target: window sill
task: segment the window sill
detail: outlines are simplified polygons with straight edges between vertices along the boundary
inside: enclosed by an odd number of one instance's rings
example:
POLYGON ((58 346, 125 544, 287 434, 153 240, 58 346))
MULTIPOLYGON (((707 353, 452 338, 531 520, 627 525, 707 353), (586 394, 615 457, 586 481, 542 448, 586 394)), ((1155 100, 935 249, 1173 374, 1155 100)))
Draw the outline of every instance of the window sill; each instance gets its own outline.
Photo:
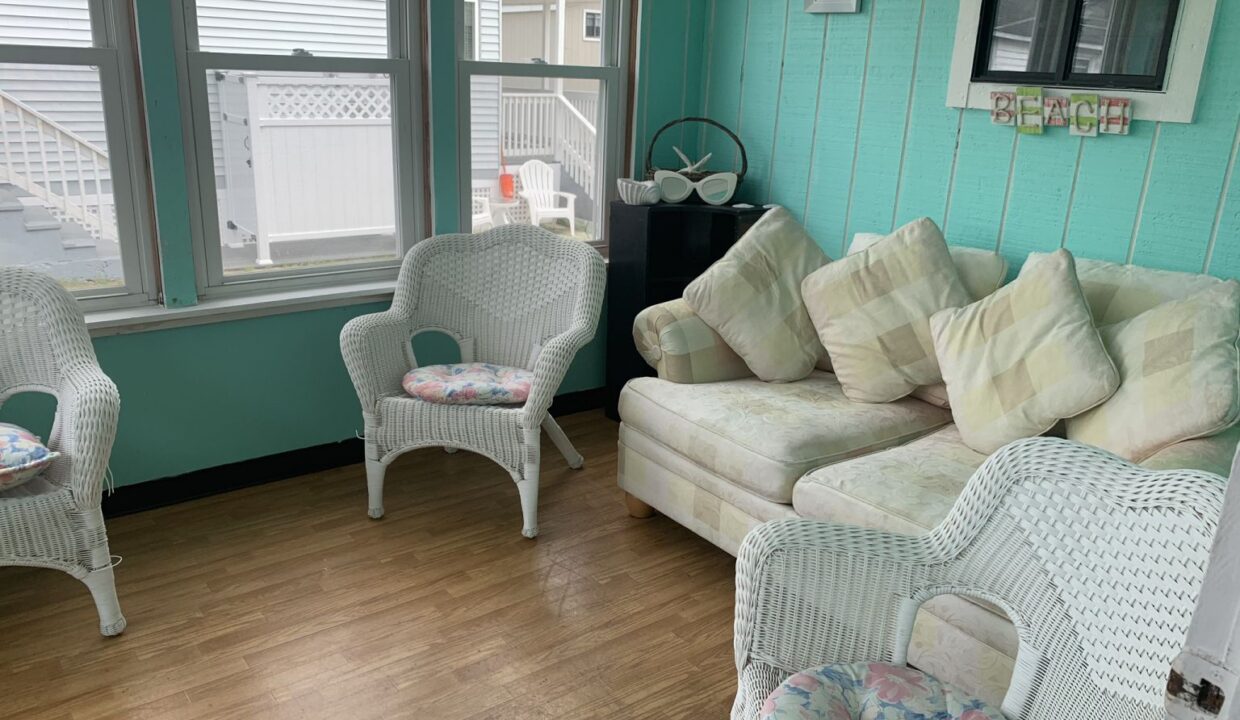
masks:
POLYGON ((179 308, 168 308, 160 306, 147 306, 86 312, 86 323, 92 337, 97 337, 144 332, 197 325, 375 302, 391 302, 395 279, 326 288, 318 287, 208 300, 191 307, 179 308))

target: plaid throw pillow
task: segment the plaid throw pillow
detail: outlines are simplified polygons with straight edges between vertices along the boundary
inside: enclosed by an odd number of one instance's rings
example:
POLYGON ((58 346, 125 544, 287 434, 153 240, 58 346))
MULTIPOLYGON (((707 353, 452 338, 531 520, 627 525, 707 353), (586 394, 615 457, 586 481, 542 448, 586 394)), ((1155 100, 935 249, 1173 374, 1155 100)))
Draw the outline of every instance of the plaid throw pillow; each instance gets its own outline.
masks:
POLYGON ((858 402, 890 402, 910 394, 919 386, 937 383, 942 379, 929 332, 929 317, 937 311, 970 303, 971 299, 961 281, 943 236, 932 220, 924 218, 907 225, 867 249, 825 266, 805 279, 801 292, 823 345, 827 348, 842 388, 849 399, 858 402))
POLYGON ((1163 448, 1180 441, 1219 433, 1240 420, 1240 351, 1236 350, 1240 334, 1240 283, 1230 280, 1184 299, 1164 303, 1129 320, 1100 329, 1102 339, 1119 369, 1121 383, 1117 392, 1103 404, 1067 421, 1067 437, 1105 449, 1133 462, 1141 462, 1163 448))
POLYGON ((801 298, 801 281, 807 275, 830 261, 804 229, 785 209, 777 207, 770 210, 718 261, 686 288, 683 297, 704 322, 716 331, 745 362, 752 372, 764 381, 786 382, 799 380, 811 374, 823 351, 801 298))
POLYGON ((1044 433, 1062 419, 1072 417, 1098 405, 1116 391, 1120 378, 1102 343, 1078 284, 1073 257, 1065 249, 1027 262, 1016 280, 988 297, 967 307, 941 311, 930 318, 934 344, 947 386, 952 412, 963 441, 976 451, 989 454, 1011 441, 1044 433))

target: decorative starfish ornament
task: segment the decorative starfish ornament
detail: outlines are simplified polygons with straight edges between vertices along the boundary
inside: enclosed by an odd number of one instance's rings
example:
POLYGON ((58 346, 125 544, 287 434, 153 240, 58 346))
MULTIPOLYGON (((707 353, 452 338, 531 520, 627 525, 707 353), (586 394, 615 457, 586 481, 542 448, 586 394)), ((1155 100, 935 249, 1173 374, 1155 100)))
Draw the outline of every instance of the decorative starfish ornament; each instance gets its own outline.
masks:
POLYGON ((685 153, 678 147, 673 146, 673 149, 685 165, 679 172, 683 173, 700 171, 701 167, 711 159, 714 153, 709 153, 696 162, 691 161, 685 153))

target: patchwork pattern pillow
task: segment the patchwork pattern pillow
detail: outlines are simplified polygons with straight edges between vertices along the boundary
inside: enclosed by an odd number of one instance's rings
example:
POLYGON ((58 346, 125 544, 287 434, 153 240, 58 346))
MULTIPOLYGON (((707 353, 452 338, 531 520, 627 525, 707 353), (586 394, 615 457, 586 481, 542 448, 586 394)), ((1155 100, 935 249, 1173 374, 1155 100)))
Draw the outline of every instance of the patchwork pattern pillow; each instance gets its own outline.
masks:
POLYGON ((472 405, 499 405, 523 403, 528 399, 534 376, 529 370, 485 363, 461 363, 457 364, 433 365, 416 368, 405 375, 401 385, 411 397, 432 403, 472 405))
POLYGON ((655 368, 660 378, 672 382, 688 384, 716 382, 749 377, 753 374, 740 356, 680 298, 647 308, 635 317, 633 331, 634 341, 639 352, 649 365, 655 368))
POLYGON ((963 306, 971 300, 959 277, 943 236, 934 222, 926 218, 908 224, 868 249, 823 267, 806 278, 801 289, 808 310, 847 397, 852 401, 877 403, 893 401, 910 394, 917 386, 935 384, 942 379, 929 331, 929 316, 942 309, 963 306))
MULTIPOLYGON (((997 252, 968 247, 948 246, 961 281, 973 300, 979 300, 1001 287, 1007 275, 1008 264, 1005 258, 997 252)), ((869 248, 887 236, 874 233, 856 233, 849 247, 848 254, 854 254, 869 248)))
MULTIPOLYGON (((1078 278, 1087 302, 1098 326, 1108 325, 1130 319, 1169 300, 1181 299, 1207 289, 1217 287, 1226 281, 1209 275, 1171 271, 1079 258, 1076 260, 1078 278)), ((1043 254, 1035 253, 1030 255, 1031 259, 1042 258, 1043 254)))
POLYGON ((1118 373, 1106 351, 1078 285, 1073 258, 1065 249, 1026 263, 1017 279, 988 297, 969 306, 935 313, 930 322, 936 351, 947 386, 952 412, 963 441, 976 451, 988 454, 1017 439, 1042 435, 1061 419, 1072 417, 1097 406, 1113 394, 1120 383, 1118 373))
MULTIPOLYGON (((949 246, 949 250, 961 281, 973 301, 984 298, 1002 286, 1007 276, 1008 264, 1005 258, 996 252, 967 247, 949 246)), ((910 395, 915 398, 942 408, 950 408, 945 384, 936 384, 917 387, 910 395)), ((868 233, 856 233, 849 247, 848 255, 860 252, 887 237, 881 234, 868 233)))
POLYGON ((0 492, 15 488, 34 478, 56 459, 60 454, 50 450, 42 444, 39 438, 29 431, 19 426, 0 422, 0 492))
POLYGON ((764 381, 783 382, 800 380, 811 373, 824 352, 801 299, 801 281, 807 275, 831 261, 786 209, 777 207, 770 210, 718 261, 686 288, 683 297, 708 326, 714 329, 745 362, 752 372, 764 381))
POLYGON ((1067 421, 1067 438, 1103 448, 1133 462, 1141 462, 1163 448, 1183 440, 1212 435, 1234 425, 1240 417, 1240 350, 1240 283, 1230 280, 1181 300, 1164 303, 1129 320, 1102 328, 1099 333, 1119 369, 1121 384, 1116 393, 1103 404, 1067 421))

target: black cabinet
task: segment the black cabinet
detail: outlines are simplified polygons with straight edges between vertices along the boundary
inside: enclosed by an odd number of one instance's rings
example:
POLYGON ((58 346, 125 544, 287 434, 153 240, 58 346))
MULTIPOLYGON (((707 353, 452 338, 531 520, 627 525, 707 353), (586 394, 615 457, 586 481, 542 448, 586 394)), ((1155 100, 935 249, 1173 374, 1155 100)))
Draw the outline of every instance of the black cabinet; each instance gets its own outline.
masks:
POLYGON ((762 207, 741 208, 700 205, 674 205, 632 206, 614 200, 610 205, 607 335, 607 415, 616 420, 619 393, 626 382, 633 377, 654 374, 638 353, 632 339, 632 327, 635 316, 646 307, 680 297, 688 284, 724 254, 766 211, 762 207))

